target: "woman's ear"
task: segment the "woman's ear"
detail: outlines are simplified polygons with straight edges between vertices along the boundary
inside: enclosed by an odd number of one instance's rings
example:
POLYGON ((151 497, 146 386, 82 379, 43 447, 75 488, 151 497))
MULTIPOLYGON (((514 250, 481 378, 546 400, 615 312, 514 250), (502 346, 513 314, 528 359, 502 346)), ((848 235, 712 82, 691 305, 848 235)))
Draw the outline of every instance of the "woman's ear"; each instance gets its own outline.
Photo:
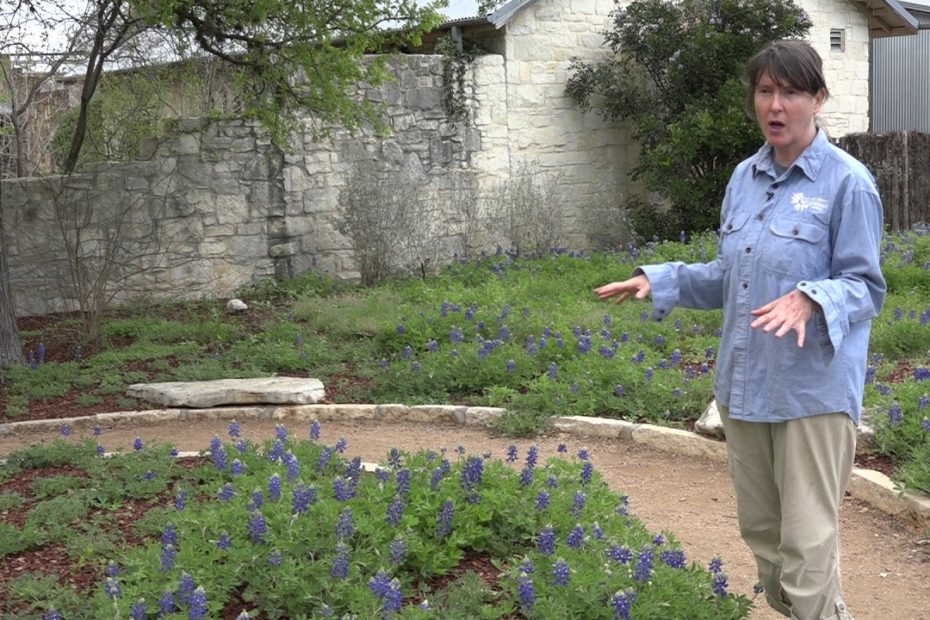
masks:
POLYGON ((814 110, 815 114, 819 112, 825 102, 827 98, 827 93, 825 89, 820 89, 815 95, 814 110))

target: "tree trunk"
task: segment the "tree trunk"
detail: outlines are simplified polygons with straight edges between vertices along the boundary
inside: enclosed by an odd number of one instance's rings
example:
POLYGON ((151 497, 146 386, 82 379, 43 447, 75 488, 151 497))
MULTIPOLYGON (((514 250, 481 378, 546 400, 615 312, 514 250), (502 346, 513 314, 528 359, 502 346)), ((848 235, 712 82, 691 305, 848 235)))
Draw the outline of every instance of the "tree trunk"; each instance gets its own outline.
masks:
POLYGON ((3 212, 0 206, 0 380, 5 375, 4 371, 11 366, 25 363, 14 311, 4 239, 3 212))

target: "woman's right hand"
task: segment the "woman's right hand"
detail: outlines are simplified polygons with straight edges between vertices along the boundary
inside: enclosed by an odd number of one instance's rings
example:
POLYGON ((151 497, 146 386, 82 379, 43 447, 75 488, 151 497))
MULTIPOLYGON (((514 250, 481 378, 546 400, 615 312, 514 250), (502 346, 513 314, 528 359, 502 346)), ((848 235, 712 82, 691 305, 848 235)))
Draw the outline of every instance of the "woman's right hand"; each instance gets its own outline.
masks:
POLYGON ((632 296, 638 299, 644 299, 651 291, 651 286, 648 279, 645 275, 641 274, 624 281, 609 283, 593 290, 600 300, 606 300, 615 297, 618 304, 623 302, 632 296))

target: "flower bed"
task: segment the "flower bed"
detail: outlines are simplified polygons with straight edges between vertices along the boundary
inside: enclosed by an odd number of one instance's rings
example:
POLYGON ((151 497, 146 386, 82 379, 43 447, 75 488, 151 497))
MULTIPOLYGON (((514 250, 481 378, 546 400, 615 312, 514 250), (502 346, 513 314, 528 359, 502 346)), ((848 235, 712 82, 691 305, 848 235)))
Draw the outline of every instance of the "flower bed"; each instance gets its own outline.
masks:
POLYGON ((261 446, 240 439, 238 425, 233 422, 227 442, 214 438, 207 458, 192 460, 174 458, 170 446, 137 446, 135 452, 104 458, 92 441, 36 447, 14 454, 0 472, 0 552, 10 566, 25 554, 52 547, 62 547, 74 573, 89 569, 95 579, 73 586, 31 573, 6 581, 2 613, 70 618, 322 618, 353 614, 360 618, 747 618, 750 600, 727 593, 727 580, 718 560, 707 569, 689 564, 676 541, 668 535, 651 533, 627 510, 626 497, 608 489, 584 451, 543 456, 532 446, 522 452, 513 445, 506 455, 466 455, 463 450, 409 454, 393 450, 376 470, 367 473, 359 459, 344 459, 345 441, 330 447, 319 442, 319 424, 313 423, 305 440, 296 438, 283 426, 261 446))

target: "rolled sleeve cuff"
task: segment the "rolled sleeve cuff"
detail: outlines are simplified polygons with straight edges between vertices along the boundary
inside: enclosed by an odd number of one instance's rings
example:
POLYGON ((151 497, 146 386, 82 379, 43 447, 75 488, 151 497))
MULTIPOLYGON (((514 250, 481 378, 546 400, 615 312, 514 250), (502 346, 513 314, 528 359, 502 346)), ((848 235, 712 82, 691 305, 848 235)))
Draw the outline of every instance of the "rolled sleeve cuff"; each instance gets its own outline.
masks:
POLYGON ((676 272, 672 266, 667 264, 649 265, 637 267, 633 275, 645 275, 650 283, 652 303, 652 320, 661 321, 667 317, 678 303, 680 294, 676 272))
POLYGON ((845 323, 845 316, 839 312, 830 289, 831 282, 825 281, 800 281, 796 288, 805 294, 820 307, 827 329, 830 342, 833 348, 833 356, 838 351, 849 328, 845 323))

